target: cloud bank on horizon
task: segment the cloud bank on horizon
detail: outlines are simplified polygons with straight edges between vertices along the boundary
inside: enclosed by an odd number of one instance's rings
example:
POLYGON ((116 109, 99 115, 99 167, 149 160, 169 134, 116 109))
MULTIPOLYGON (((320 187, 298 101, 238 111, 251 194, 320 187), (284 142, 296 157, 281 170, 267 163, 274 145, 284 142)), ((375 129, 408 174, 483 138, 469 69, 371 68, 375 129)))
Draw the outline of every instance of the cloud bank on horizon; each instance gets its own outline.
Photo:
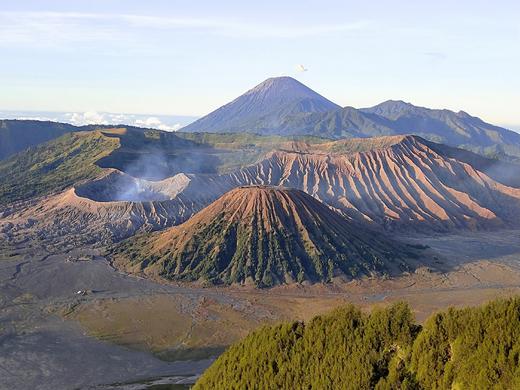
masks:
POLYGON ((466 111, 495 123, 520 123, 520 113, 516 106, 520 98, 520 52, 517 48, 520 41, 520 2, 498 0, 492 3, 466 0, 426 2, 401 1, 359 2, 353 0, 316 2, 302 1, 298 3, 267 0, 260 3, 242 2, 196 2, 117 0, 40 1, 28 0, 21 2, 5 2, 0 11, 0 47, 4 56, 0 66, 0 109, 75 112, 170 112, 174 106, 179 114, 200 116, 210 112, 266 78, 283 73, 297 74, 301 81, 342 106, 367 107, 389 99, 410 101, 417 105, 466 111))
POLYGON ((9 119, 30 120, 49 121, 67 123, 77 126, 90 125, 90 124, 101 125, 126 125, 147 128, 151 128, 166 131, 176 131, 197 119, 196 117, 168 115, 155 115, 114 113, 89 111, 85 112, 44 112, 22 111, 0 111, 0 119, 9 119))

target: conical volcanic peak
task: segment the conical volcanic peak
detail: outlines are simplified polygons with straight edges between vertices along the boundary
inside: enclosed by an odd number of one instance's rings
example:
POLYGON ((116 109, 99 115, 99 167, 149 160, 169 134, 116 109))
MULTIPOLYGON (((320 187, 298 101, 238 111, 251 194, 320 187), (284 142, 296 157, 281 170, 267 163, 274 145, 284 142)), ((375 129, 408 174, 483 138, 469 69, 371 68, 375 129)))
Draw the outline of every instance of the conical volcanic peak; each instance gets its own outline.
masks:
POLYGON ((276 130, 283 122, 285 118, 303 113, 322 112, 339 109, 339 106, 317 93, 291 77, 278 77, 267 79, 234 100, 182 129, 182 131, 193 132, 221 132, 252 131, 264 133, 269 133, 276 130))
POLYGON ((308 281, 313 282, 328 282, 338 275, 349 279, 366 275, 390 273, 409 269, 408 259, 413 255, 406 246, 376 235, 357 224, 350 222, 311 196, 299 190, 276 187, 248 186, 231 190, 183 224, 160 233, 147 235, 125 242, 116 249, 115 261, 130 271, 158 274, 169 279, 191 281, 205 281, 217 284, 247 283, 262 287, 269 287, 277 284, 308 281))
MULTIPOLYGON (((307 98, 323 100, 324 102, 329 100, 309 88, 300 82, 290 77, 284 76, 282 77, 275 77, 267 79, 250 90, 243 95, 244 96, 256 95, 256 97, 271 101, 280 99, 288 101, 307 98)), ((331 106, 335 106, 335 103, 330 102, 331 106)))

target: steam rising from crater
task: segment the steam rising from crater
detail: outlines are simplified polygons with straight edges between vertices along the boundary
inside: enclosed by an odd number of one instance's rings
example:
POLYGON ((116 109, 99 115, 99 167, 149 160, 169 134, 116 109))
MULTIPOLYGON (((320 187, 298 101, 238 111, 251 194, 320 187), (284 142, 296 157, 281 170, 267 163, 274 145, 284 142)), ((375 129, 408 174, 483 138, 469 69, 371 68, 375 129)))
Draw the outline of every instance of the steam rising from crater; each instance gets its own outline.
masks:
MULTIPOLYGON (((212 174, 207 165, 215 156, 206 151, 206 160, 196 159, 203 154, 203 150, 194 148, 171 155, 158 153, 151 157, 149 150, 144 158, 134 159, 124 170, 135 174, 151 176, 161 171, 155 167, 167 167, 172 174, 166 179, 155 181, 115 171, 101 179, 78 188, 77 194, 100 202, 115 201, 146 202, 156 201, 179 204, 193 210, 202 208, 233 188, 245 185, 270 185, 296 188, 305 191, 350 219, 378 225, 390 229, 410 228, 443 231, 456 228, 471 229, 499 227, 517 223, 520 210, 520 190, 503 185, 480 172, 492 173, 499 167, 476 161, 481 171, 473 168, 467 156, 444 156, 444 148, 431 149, 424 140, 414 137, 404 137, 374 148, 375 139, 355 141, 362 145, 368 141, 373 148, 349 147, 357 153, 324 153, 320 151, 303 153, 296 151, 273 151, 257 163, 222 174, 212 174)), ((323 146, 325 152, 333 146, 323 146)))
POLYGON ((168 144, 161 148, 148 148, 144 147, 138 151, 125 149, 117 151, 103 160, 98 161, 98 165, 104 168, 114 168, 118 170, 103 178, 78 188, 78 195, 99 201, 129 201, 133 202, 160 201, 172 199, 187 186, 190 180, 189 176, 193 174, 209 174, 216 173, 216 168, 219 164, 218 158, 206 150, 188 147, 184 151, 178 147, 167 153, 168 144))
POLYGON ((85 197, 99 202, 122 201, 137 202, 162 201, 174 199, 188 184, 190 180, 185 174, 178 174, 170 178, 160 181, 149 181, 144 179, 136 178, 124 173, 113 171, 112 173, 100 179, 78 187, 75 189, 78 196, 85 197))

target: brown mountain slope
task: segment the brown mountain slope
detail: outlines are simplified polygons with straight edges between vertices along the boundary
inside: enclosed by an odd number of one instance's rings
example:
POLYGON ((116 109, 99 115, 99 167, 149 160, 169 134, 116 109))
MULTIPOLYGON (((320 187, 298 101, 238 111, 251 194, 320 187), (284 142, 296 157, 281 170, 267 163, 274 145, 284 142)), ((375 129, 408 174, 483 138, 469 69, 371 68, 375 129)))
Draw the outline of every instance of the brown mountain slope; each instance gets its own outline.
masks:
POLYGON ((276 151, 257 164, 219 178, 230 186, 249 184, 286 186, 301 189, 328 204, 350 218, 368 221, 390 228, 425 228, 431 230, 447 230, 455 228, 489 228, 517 223, 520 212, 520 190, 502 185, 470 165, 435 152, 417 137, 401 137, 392 144, 375 142, 382 147, 351 154, 344 154, 336 142, 328 148, 340 149, 338 152, 322 151, 326 146, 320 145, 305 153, 276 151))
MULTIPOLYGON (((255 164, 224 174, 179 174, 161 181, 149 181, 138 179, 115 170, 108 170, 96 180, 76 185, 72 196, 67 192, 44 199, 16 213, 5 209, 0 228, 11 233, 17 229, 31 229, 41 236, 57 236, 72 232, 116 239, 128 237, 138 231, 149 231, 168 227, 182 222, 229 190, 244 185, 267 185, 297 188, 324 202, 351 220, 368 222, 374 226, 392 230, 448 231, 454 229, 489 229, 499 227, 518 226, 520 214, 520 190, 503 185, 467 163, 458 160, 455 155, 445 155, 442 148, 433 149, 431 144, 416 136, 398 136, 366 139, 346 140, 316 144, 301 142, 284 143, 255 164)), ((499 168, 494 167, 490 173, 494 178, 499 168)))
POLYGON ((72 188, 62 193, 41 199, 20 211, 14 211, 0 221, 0 238, 20 240, 28 236, 36 236, 46 240, 52 240, 67 237, 67 243, 105 243, 120 240, 138 232, 156 230, 180 223, 185 220, 200 208, 193 202, 180 197, 174 201, 156 201, 134 202, 119 201, 99 202, 78 195, 76 189, 72 188))
POLYGON ((400 272, 410 269, 410 258, 416 256, 409 247, 382 237, 347 220, 314 198, 299 190, 274 187, 252 186, 233 189, 208 206, 184 223, 160 233, 150 234, 127 240, 116 248, 116 263, 131 271, 158 274, 169 279, 192 281, 199 280, 214 283, 252 283, 258 286, 267 287, 277 284, 298 281, 326 282, 339 275, 351 278, 367 275, 400 272))

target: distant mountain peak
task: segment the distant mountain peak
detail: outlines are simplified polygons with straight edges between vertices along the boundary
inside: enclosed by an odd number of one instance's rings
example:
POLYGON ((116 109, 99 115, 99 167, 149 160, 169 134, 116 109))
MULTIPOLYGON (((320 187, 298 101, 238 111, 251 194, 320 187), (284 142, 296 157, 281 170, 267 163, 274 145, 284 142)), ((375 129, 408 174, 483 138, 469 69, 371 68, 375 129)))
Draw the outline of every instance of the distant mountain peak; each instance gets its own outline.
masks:
POLYGON ((267 87, 278 84, 290 84, 303 85, 302 83, 295 79, 289 76, 278 76, 276 77, 272 77, 268 78, 262 82, 260 83, 255 87, 253 89, 264 87, 267 87))
POLYGON ((254 133, 266 135, 312 135, 327 138, 364 137, 405 134, 417 134, 429 140, 467 149, 486 155, 496 156, 500 146, 506 146, 507 153, 500 151, 499 155, 514 161, 520 159, 520 134, 485 122, 479 118, 462 111, 456 112, 446 109, 433 109, 416 105, 403 100, 388 100, 372 107, 358 109, 351 107, 340 107, 292 77, 270 77, 234 100, 182 129, 187 132, 254 133))
POLYGON ((287 76, 268 78, 232 101, 184 128, 183 131, 212 132, 222 132, 255 131, 261 133, 275 131, 287 117, 300 114, 317 112, 321 113, 341 108, 340 107, 295 79, 287 76))
POLYGON ((269 103, 278 101, 283 102, 297 101, 303 99, 314 99, 329 102, 332 107, 334 104, 299 81, 289 76, 282 76, 278 77, 273 77, 265 80, 235 100, 243 98, 245 96, 255 95, 257 100, 266 99, 270 99, 269 103))
POLYGON ((408 111, 418 109, 424 109, 421 107, 416 106, 411 103, 400 100, 387 100, 372 107, 361 109, 362 111, 375 113, 382 112, 395 112, 408 111))
POLYGON ((278 77, 272 77, 265 80, 247 92, 255 92, 269 90, 274 90, 278 92, 282 92, 285 90, 299 91, 303 93, 310 94, 316 94, 316 93, 299 81, 291 77, 287 76, 282 76, 278 77))
POLYGON ((395 100, 389 99, 391 100, 387 100, 377 105, 378 106, 384 106, 403 107, 415 107, 414 105, 408 102, 406 102, 402 100, 395 100))

